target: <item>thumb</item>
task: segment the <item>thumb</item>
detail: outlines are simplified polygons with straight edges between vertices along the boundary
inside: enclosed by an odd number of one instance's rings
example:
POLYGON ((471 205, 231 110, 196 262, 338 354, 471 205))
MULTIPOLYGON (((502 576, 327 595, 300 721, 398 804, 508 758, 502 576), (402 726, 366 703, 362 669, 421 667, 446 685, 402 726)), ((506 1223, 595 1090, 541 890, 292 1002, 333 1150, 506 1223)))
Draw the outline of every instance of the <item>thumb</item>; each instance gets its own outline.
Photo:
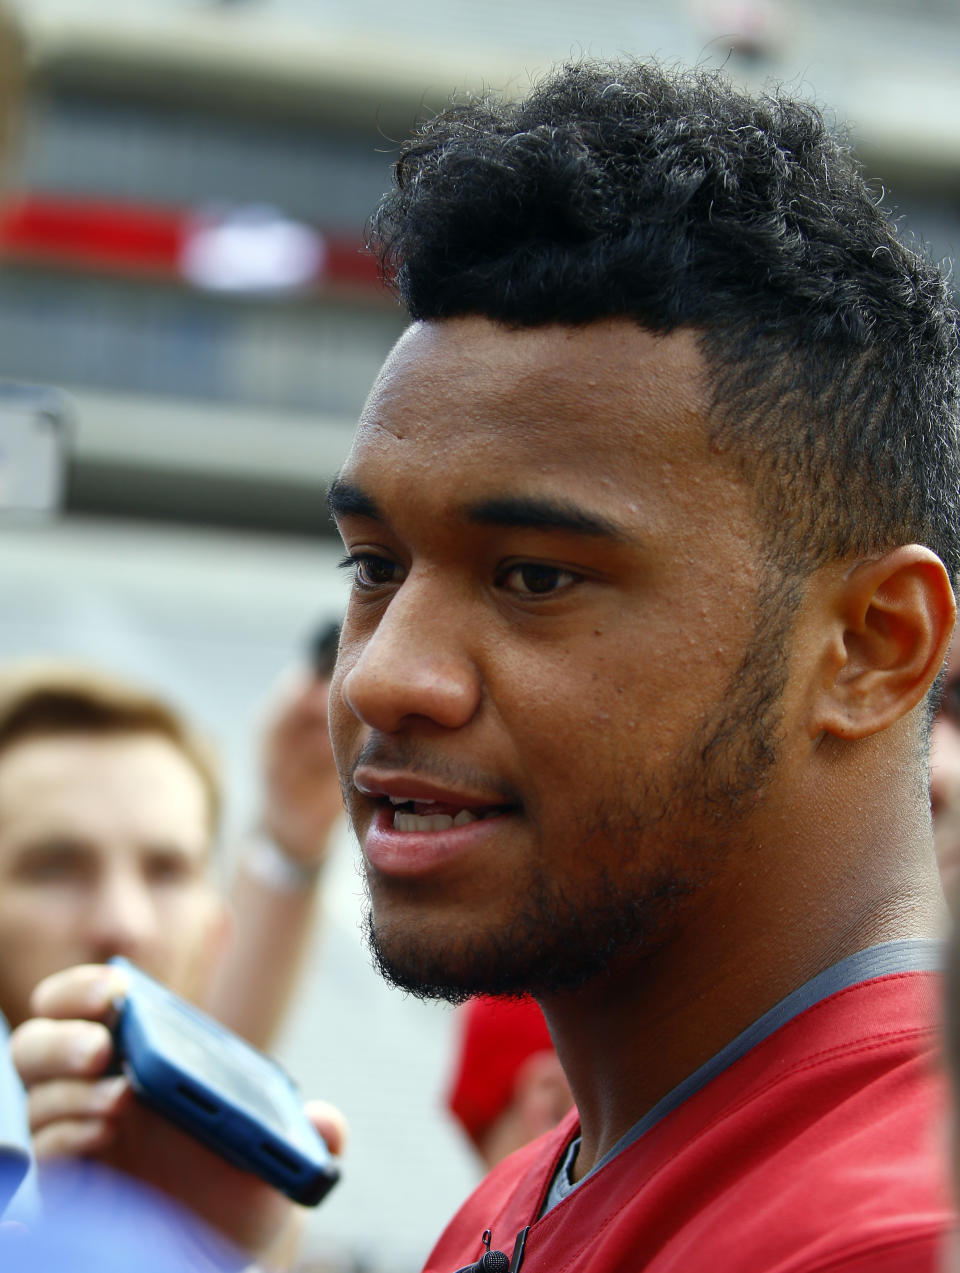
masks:
POLYGON ((323 1101, 309 1101, 306 1106, 307 1117, 324 1140, 333 1155, 340 1156, 345 1150, 349 1135, 349 1128, 345 1117, 337 1108, 323 1101))

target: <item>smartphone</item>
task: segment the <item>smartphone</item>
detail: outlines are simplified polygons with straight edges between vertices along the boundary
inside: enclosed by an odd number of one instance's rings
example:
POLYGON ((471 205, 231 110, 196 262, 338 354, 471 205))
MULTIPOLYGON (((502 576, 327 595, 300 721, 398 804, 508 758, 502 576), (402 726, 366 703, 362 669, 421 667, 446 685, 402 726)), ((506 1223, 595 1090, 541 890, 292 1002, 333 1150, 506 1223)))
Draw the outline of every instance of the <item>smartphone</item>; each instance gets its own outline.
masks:
POLYGON ((113 1033, 118 1060, 139 1099, 235 1165, 256 1175, 302 1205, 317 1205, 340 1176, 324 1141, 306 1117, 294 1083, 278 1064, 143 972, 124 957, 116 956, 108 962, 124 970, 128 985, 126 994, 117 1000, 113 1033))

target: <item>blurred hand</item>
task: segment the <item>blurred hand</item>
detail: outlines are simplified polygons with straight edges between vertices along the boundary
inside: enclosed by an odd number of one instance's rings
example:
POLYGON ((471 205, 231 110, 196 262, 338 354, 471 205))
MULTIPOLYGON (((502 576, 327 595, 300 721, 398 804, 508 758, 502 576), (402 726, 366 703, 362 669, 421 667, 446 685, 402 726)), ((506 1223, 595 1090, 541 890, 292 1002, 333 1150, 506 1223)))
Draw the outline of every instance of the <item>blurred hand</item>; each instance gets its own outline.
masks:
MULTIPOLYGON (((234 1167, 137 1101, 125 1078, 104 1077, 112 1057, 112 1040, 106 1024, 116 999, 126 991, 122 970, 87 964, 56 974, 39 983, 32 1000, 37 1016, 22 1024, 11 1036, 12 1057, 28 1091, 30 1126, 39 1163, 75 1156, 93 1157, 166 1193, 254 1257, 270 1247, 290 1222, 296 1209, 287 1199, 254 1176, 234 1167)), ((333 1153, 340 1153, 345 1141, 345 1121, 334 1108, 316 1102, 306 1111, 333 1153)))
POLYGON ((327 722, 329 682, 303 672, 286 688, 278 702, 264 737, 262 756, 264 796, 263 829, 287 855, 307 867, 320 866, 326 854, 332 827, 343 808, 340 785, 334 763, 327 722))

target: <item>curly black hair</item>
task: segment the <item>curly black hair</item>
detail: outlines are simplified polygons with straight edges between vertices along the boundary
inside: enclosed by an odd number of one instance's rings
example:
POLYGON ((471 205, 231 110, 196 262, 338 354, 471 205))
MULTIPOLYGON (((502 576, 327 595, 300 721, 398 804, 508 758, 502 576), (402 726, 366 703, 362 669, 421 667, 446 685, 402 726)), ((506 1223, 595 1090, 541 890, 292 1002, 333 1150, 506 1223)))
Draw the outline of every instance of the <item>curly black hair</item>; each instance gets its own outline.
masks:
POLYGON ((394 183, 370 222, 370 247, 414 320, 478 314, 507 325, 580 324, 620 315, 660 334, 682 327, 697 329, 714 385, 712 441, 739 456, 752 482, 775 559, 801 573, 825 561, 918 541, 937 551, 955 580, 960 572, 959 317, 947 278, 925 255, 906 246, 842 137, 830 132, 816 107, 778 95, 755 98, 737 91, 716 71, 666 69, 653 62, 582 62, 557 69, 520 102, 487 97, 452 106, 422 127, 396 160, 394 183))

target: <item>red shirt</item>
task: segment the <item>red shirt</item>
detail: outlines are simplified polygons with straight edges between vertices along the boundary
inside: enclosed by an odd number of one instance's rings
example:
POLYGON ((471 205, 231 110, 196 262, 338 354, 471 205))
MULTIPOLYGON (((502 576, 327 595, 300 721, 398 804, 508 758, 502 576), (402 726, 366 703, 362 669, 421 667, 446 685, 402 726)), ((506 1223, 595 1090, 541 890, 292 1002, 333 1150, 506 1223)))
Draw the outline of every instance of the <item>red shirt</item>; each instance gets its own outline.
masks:
POLYGON ((815 1003, 764 1039, 592 1174, 538 1221, 554 1172, 577 1130, 575 1109, 558 1128, 497 1166, 455 1216, 424 1266, 431 1273, 450 1273, 480 1258, 482 1231, 491 1229, 493 1246, 511 1254, 517 1233, 529 1225, 521 1273, 641 1273, 932 1273, 942 1238, 952 1221, 946 1162, 946 1089, 937 1071, 939 978, 930 972, 904 972, 857 983, 815 1003))

